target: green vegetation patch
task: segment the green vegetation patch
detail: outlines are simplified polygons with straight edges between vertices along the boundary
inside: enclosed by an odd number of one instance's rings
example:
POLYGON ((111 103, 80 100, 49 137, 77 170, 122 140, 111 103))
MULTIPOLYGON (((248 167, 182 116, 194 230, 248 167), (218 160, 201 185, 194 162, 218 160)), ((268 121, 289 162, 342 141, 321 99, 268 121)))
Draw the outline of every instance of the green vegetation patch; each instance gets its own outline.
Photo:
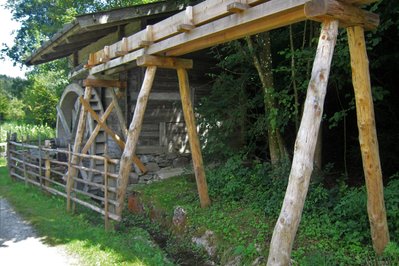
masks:
POLYGON ((1 159, 0 166, 0 196, 5 197, 22 216, 26 219, 30 221, 37 230, 38 234, 45 237, 45 241, 51 245, 62 245, 72 254, 77 254, 81 259, 82 264, 87 265, 173 265, 166 257, 165 253, 155 244, 154 244, 145 230, 135 227, 131 227, 122 233, 114 231, 105 232, 102 222, 102 217, 98 216, 94 218, 95 213, 90 213, 91 220, 97 220, 97 225, 88 221, 87 214, 83 213, 76 215, 70 215, 66 213, 66 205, 64 199, 52 196, 48 196, 34 187, 26 187, 23 183, 11 181, 6 168, 4 159, 1 159))
MULTIPOLYGON (((200 237, 210 230, 215 234, 211 244, 217 249, 217 261, 222 264, 239 260, 241 265, 251 265, 255 260, 264 262, 268 254, 268 248, 285 192, 287 171, 287 164, 276 167, 261 164, 246 166, 238 158, 231 158, 227 163, 207 172, 209 191, 212 201, 212 207, 200 209, 194 176, 177 177, 146 185, 135 186, 135 189, 139 194, 145 210, 151 215, 153 208, 162 213, 163 220, 168 220, 170 226, 175 208, 180 205, 187 213, 186 233, 189 237, 200 237)), ((366 204, 365 187, 353 188, 341 184, 338 188, 328 189, 314 177, 310 187, 292 255, 293 262, 303 265, 359 265, 372 264, 397 265, 399 256, 399 250, 397 246, 399 213, 397 209, 397 195, 399 180, 394 176, 385 188, 387 212, 392 241, 383 256, 377 257, 372 248, 366 204)))

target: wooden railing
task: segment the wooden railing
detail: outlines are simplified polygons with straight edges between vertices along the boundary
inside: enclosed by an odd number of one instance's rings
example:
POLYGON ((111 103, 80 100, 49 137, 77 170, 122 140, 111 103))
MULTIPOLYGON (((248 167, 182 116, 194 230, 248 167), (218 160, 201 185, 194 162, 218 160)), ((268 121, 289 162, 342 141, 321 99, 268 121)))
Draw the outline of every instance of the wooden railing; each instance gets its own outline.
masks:
POLYGON ((118 175, 111 171, 119 162, 119 160, 111 159, 105 156, 91 155, 77 153, 73 153, 70 148, 66 149, 54 149, 50 148, 49 141, 45 141, 45 146, 35 145, 13 141, 7 141, 7 159, 10 176, 14 179, 23 181, 26 185, 30 184, 40 187, 43 191, 66 198, 67 206, 71 206, 74 212, 76 203, 104 215, 105 225, 107 229, 109 226, 109 219, 120 221, 120 216, 116 215, 114 211, 117 207, 118 203, 111 196, 115 194, 116 190, 115 186, 118 175), (80 164, 71 164, 71 159, 72 155, 79 157, 80 164), (96 161, 102 161, 104 165, 103 169, 95 169, 96 161), (74 186, 70 188, 66 186, 68 179, 73 179, 74 186), (88 177, 95 174, 98 180, 100 176, 100 181, 90 180, 88 177), (77 175, 73 176, 70 175, 72 168, 77 169, 77 175))

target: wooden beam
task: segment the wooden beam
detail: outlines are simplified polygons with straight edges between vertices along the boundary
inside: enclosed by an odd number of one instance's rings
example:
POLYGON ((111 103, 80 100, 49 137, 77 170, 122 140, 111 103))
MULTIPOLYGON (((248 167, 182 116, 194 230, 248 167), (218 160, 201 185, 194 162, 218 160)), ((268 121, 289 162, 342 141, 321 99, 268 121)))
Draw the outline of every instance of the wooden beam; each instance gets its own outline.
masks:
MULTIPOLYGON (((75 137, 75 141, 73 147, 73 153, 71 161, 72 166, 73 165, 78 165, 80 161, 80 157, 76 155, 76 154, 80 152, 80 150, 84 136, 86 126, 87 116, 87 112, 83 107, 83 110, 81 110, 78 122, 77 131, 75 137)), ((74 182, 73 178, 78 175, 77 174, 77 169, 73 167, 72 168, 67 170, 71 172, 68 176, 72 177, 67 180, 67 191, 72 191, 73 186, 74 182)), ((86 101, 90 101, 92 91, 92 87, 88 86, 85 89, 84 95, 83 99, 86 101)))
POLYGON ((228 12, 237 13, 242 12, 250 8, 251 7, 247 4, 246 4, 239 2, 234 2, 236 3, 232 3, 228 5, 227 6, 227 10, 228 12))
MULTIPOLYGON (((189 34, 174 34, 166 39, 161 39, 149 46, 146 50, 137 50, 137 39, 132 39, 130 48, 131 52, 122 57, 118 57, 104 64, 98 65, 92 68, 89 73, 93 74, 100 73, 109 69, 123 65, 133 61, 144 54, 159 54, 163 53, 166 56, 178 56, 203 49, 209 47, 246 36, 277 28, 307 19, 304 13, 304 4, 310 0, 292 0, 288 1, 272 0, 267 2, 253 7, 242 13, 234 14, 194 28, 189 34)), ((228 13, 225 5, 223 11, 218 7, 214 7, 218 12, 213 15, 221 14, 225 15, 231 13, 228 13)), ((204 1, 213 6, 217 5, 217 1, 204 1)), ((142 32, 131 36, 127 38, 138 38, 142 32)), ((157 35, 157 31, 154 31, 154 39, 158 40, 157 35)), ((194 22, 198 18, 194 15, 194 22)), ((194 11, 198 6, 194 6, 194 11)), ((210 10, 211 14, 214 11, 210 10)))
POLYGON ((267 265, 289 265, 292 248, 301 217, 313 167, 313 162, 320 125, 323 112, 323 108, 327 87, 331 64, 338 33, 339 21, 327 21, 322 24, 321 32, 311 77, 308 88, 300 127, 297 136, 295 144, 295 150, 288 185, 280 214, 274 229, 270 247, 267 265))
POLYGON ((131 162, 132 158, 136 151, 139 135, 140 137, 141 129, 142 125, 150 91, 151 91, 157 67, 151 66, 147 68, 143 82, 137 102, 134 113, 133 118, 130 124, 125 148, 121 157, 119 174, 118 191, 117 193, 118 205, 116 209, 116 214, 121 217, 122 213, 129 179, 129 174, 131 170, 131 162))
POLYGON ((91 79, 86 79, 84 80, 83 81, 83 86, 101 87, 108 88, 115 88, 126 89, 127 87, 127 82, 123 81, 115 80, 109 80, 91 79))
MULTIPOLYGON (((187 7, 185 11, 183 11, 151 26, 151 39, 148 38, 148 30, 143 30, 128 37, 128 51, 131 52, 144 47, 148 47, 154 43, 163 40, 180 33, 179 30, 179 25, 187 24, 188 25, 192 25, 196 27, 231 14, 227 9, 227 5, 237 2, 237 0, 224 0, 222 4, 218 1, 210 0, 212 1, 205 1, 192 7, 187 7)), ((117 57, 116 51, 120 51, 121 43, 120 41, 110 46, 110 58, 114 58, 117 57)), ((95 53, 94 65, 100 64, 100 60, 103 56, 103 52, 102 50, 95 53)), ((247 3, 252 7, 264 2, 264 0, 248 0, 247 3)), ((301 0, 304 3, 309 0, 301 0)), ((277 2, 281 0, 273 0, 277 2)))
MULTIPOLYGON (((82 97, 79 98, 79 99, 85 111, 88 111, 93 119, 97 122, 100 127, 103 128, 106 133, 113 138, 113 139, 121 149, 122 150, 126 149, 125 148, 125 143, 121 138, 121 137, 116 134, 113 130, 108 127, 105 121, 101 121, 101 120, 97 114, 91 107, 88 101, 87 101, 82 97)), ((146 167, 143 164, 138 157, 134 155, 132 159, 133 161, 139 168, 143 173, 146 173, 147 171, 146 167)))
MULTIPOLYGON (((91 135, 84 146, 81 151, 82 154, 86 154, 89 151, 90 147, 94 142, 101 128, 101 125, 98 123, 93 131, 91 135)), ((104 123, 111 113, 114 107, 114 105, 111 101, 111 103, 107 108, 100 120, 100 121, 104 123)))
POLYGON ((192 69, 193 65, 193 60, 187 59, 177 58, 148 55, 144 55, 137 58, 137 66, 156 66, 161 68, 174 69, 183 68, 188 69, 192 69))
POLYGON ((123 112, 118 102, 118 99, 114 90, 115 89, 111 89, 110 91, 112 98, 113 105, 115 106, 115 109, 122 132, 123 135, 125 140, 126 140, 127 136, 127 129, 126 122, 124 117, 123 112))
POLYGON ((340 25, 344 27, 359 25, 369 30, 376 29, 379 24, 379 16, 370 12, 362 10, 357 7, 347 4, 341 2, 336 0, 313 0, 305 4, 305 13, 308 18, 318 21, 322 22, 326 19, 334 19, 340 21, 340 25))
POLYGON ((120 42, 120 50, 117 50, 116 52, 116 56, 122 56, 128 53, 128 39, 125 37, 124 36, 120 42))
POLYGON ((186 70, 182 68, 178 68, 177 71, 179 82, 179 86, 185 122, 187 127, 193 164, 194 171, 196 178, 197 187, 200 200, 201 207, 204 208, 210 206, 211 202, 208 194, 208 190, 203 162, 200 143, 198 136, 193 108, 191 100, 189 83, 188 79, 188 75, 186 70))
POLYGON ((189 32, 195 28, 195 26, 191 24, 181 24, 177 26, 177 31, 181 33, 184 32, 189 32))
POLYGON ((363 28, 355 26, 347 29, 351 59, 352 77, 355 94, 357 119, 358 119, 359 140, 362 156, 364 173, 366 182, 367 194, 367 207, 371 231, 372 240, 374 249, 378 255, 381 255, 389 241, 389 234, 385 207, 383 189, 382 171, 381 169, 378 142, 375 121, 373 101, 369 71, 369 65, 363 28))

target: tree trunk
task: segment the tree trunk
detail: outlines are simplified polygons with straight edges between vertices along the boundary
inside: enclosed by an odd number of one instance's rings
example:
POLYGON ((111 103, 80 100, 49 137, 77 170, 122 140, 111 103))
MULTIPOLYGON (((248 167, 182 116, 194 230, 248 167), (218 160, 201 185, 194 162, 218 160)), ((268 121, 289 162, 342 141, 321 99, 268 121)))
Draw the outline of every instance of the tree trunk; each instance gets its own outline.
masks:
POLYGON ((295 150, 288 185, 279 218, 275 226, 271 242, 268 260, 268 265, 289 265, 292 248, 296 233, 299 225, 313 167, 313 162, 317 139, 323 113, 323 109, 331 63, 338 32, 338 21, 325 21, 322 25, 322 29, 318 46, 305 102, 304 112, 302 118, 295 145, 295 150))
MULTIPOLYGON (((274 84, 272 68, 271 41, 269 32, 266 32, 259 35, 258 36, 257 48, 259 48, 259 52, 257 53, 252 40, 250 36, 246 38, 247 44, 252 56, 254 65, 257 70, 262 86, 264 98, 265 113, 271 112, 277 108, 274 96, 272 94, 272 89, 274 88, 274 84)), ((268 142, 270 157, 272 165, 276 165, 280 161, 289 157, 281 134, 278 128, 269 121, 272 119, 267 119, 268 142)))
POLYGON ((374 250, 377 254, 381 255, 389 241, 389 234, 384 201, 382 175, 379 153, 377 134, 375 124, 374 110, 369 72, 369 67, 363 27, 355 26, 347 28, 351 59, 352 73, 352 77, 355 94, 359 134, 359 140, 361 149, 367 192, 367 207, 374 250))

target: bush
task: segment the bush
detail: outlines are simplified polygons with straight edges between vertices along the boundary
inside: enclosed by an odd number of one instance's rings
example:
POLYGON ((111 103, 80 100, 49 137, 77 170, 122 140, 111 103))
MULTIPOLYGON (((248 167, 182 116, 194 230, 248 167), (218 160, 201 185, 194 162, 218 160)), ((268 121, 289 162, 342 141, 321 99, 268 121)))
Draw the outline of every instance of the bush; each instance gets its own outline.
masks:
POLYGON ((55 137, 55 130, 50 127, 46 125, 33 125, 27 124, 9 123, 5 123, 0 125, 0 142, 5 142, 7 139, 7 132, 16 133, 19 141, 24 140, 24 141, 28 139, 32 141, 37 141, 40 135, 41 140, 50 139, 55 137))

